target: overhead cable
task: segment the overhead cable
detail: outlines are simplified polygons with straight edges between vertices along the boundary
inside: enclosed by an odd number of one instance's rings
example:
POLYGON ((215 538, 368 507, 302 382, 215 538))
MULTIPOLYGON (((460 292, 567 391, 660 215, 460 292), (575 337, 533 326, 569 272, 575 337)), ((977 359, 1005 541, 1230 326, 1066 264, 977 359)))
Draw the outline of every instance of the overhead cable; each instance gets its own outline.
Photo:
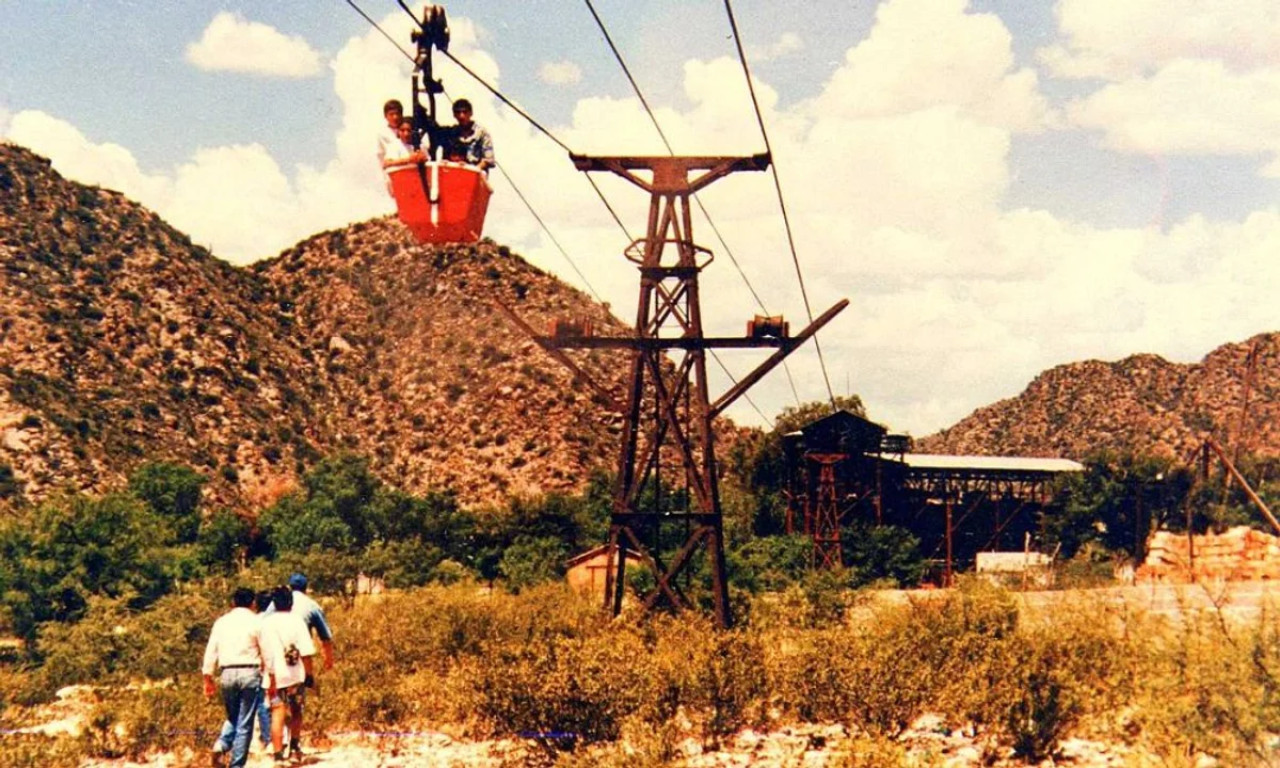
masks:
POLYGON ((517 186, 506 171, 499 164, 497 168, 502 175, 551 241, 559 251, 598 302, 602 304, 606 303, 577 265, 546 224, 517 186))
MULTIPOLYGON (((723 0, 728 17, 737 51, 759 127, 769 155, 774 157, 767 130, 751 76, 745 53, 730 0, 723 0)), ((783 218, 787 238, 808 319, 812 325, 814 317, 805 285, 778 171, 775 157, 772 167, 775 188, 783 218)), ((818 337, 815 333, 813 339, 832 409, 837 407, 827 368, 818 337)))
MULTIPOLYGON (((512 102, 473 70, 447 51, 440 51, 474 80, 532 125, 536 129, 558 146, 570 154, 573 154, 572 150, 563 142, 526 112, 512 102)), ((604 303, 600 296, 555 237, 528 200, 522 193, 508 174, 498 165, 501 173, 536 220, 598 301, 604 303)), ((344 1, 385 38, 410 61, 416 63, 415 57, 410 54, 374 20, 370 17, 352 0, 344 1)), ((591 176, 584 174, 599 198, 606 208, 629 242, 635 242, 626 226, 591 176)), ((704 208, 703 212, 724 247, 729 258, 737 267, 737 264, 720 234, 704 208)), ((713 356, 728 378, 735 384, 737 383, 732 374, 718 356, 712 351, 713 356)), ((766 423, 772 424, 772 422, 749 397, 743 396, 766 423)), ((650 109, 649 113, 670 153, 671 148, 650 109)), ((398 4, 413 20, 416 25, 419 21, 403 3, 397 0, 398 4)), ((747 285, 763 309, 763 304, 748 281, 747 285)), ((635 83, 628 70, 627 76, 635 88, 635 83)), ((793 380, 790 385, 795 394, 795 385, 793 380)), ((792 378, 788 369, 788 379, 792 378)), ((613 47, 611 39, 609 46, 613 47)), ((744 273, 743 279, 747 280, 744 273)))
MULTIPOLYGON (((668 152, 672 157, 676 154, 673 147, 649 103, 602 19, 591 0, 583 0, 614 57, 668 152)), ((762 312, 766 315, 770 314, 760 296, 736 258, 704 204, 695 192, 692 197, 717 239, 722 249, 741 278, 762 312)), ((784 362, 783 366, 797 404, 800 404, 799 395, 789 368, 784 362)), ((737 382, 716 353, 712 350, 712 356, 736 386, 737 382)), ((772 420, 767 418, 751 401, 752 406, 764 418, 766 422, 772 424, 772 420)))

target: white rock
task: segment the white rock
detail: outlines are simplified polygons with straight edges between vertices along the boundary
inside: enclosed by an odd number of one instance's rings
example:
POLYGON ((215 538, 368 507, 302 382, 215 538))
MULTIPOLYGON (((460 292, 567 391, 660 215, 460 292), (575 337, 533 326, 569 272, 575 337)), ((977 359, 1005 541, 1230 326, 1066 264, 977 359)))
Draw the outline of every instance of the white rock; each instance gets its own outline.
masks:
POLYGON ((28 448, 26 441, 28 436, 23 430, 15 429, 10 428, 4 431, 3 436, 0 440, 0 444, 7 450, 18 453, 26 452, 28 448))

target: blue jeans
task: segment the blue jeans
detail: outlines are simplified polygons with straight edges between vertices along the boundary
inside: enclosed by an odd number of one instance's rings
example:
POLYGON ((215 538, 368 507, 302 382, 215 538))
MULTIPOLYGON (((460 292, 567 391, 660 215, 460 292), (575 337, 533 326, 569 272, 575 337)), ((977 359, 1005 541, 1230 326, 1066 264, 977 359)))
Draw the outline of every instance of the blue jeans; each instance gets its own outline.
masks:
MULTIPOLYGON (((257 699, 257 716, 260 741, 264 748, 271 744, 270 731, 270 707, 265 703, 266 688, 259 687, 257 699)), ((231 721, 224 721, 216 746, 215 751, 227 752, 231 750, 235 729, 231 721)))
POLYGON ((231 752, 230 768, 243 768, 247 761, 254 723, 254 714, 258 710, 262 692, 260 670, 256 668, 234 668, 222 670, 219 685, 227 719, 214 746, 214 751, 231 752))

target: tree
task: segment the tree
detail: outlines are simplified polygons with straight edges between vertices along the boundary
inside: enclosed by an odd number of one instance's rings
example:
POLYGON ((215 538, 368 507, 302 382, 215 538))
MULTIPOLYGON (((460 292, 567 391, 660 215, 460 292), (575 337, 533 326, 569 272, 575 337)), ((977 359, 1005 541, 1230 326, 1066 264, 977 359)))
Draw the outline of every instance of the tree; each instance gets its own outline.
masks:
POLYGON ((1190 489, 1190 474, 1185 468, 1175 467, 1171 459, 1129 453, 1117 454, 1105 452, 1086 459, 1084 472, 1071 475, 1061 481, 1056 504, 1044 512, 1041 521, 1041 532, 1050 544, 1060 544, 1064 557, 1070 557, 1091 543, 1113 553, 1124 552, 1131 556, 1140 556, 1149 532, 1160 527, 1181 528, 1183 516, 1179 513, 1190 489))
POLYGON ((567 554, 566 546, 562 541, 549 537, 522 536, 517 537, 513 543, 505 549, 498 566, 499 573, 506 579, 508 589, 515 592, 540 583, 558 578, 564 574, 564 564, 567 554))
POLYGON ((906 529, 891 525, 875 525, 867 521, 859 520, 842 529, 841 536, 845 565, 852 571, 853 587, 886 580, 891 581, 901 587, 917 586, 927 570, 927 565, 919 547, 919 540, 906 529))
POLYGON ((207 479, 187 466, 168 462, 155 462, 142 465, 131 474, 128 481, 128 492, 148 505, 155 514, 170 525, 179 544, 196 541, 200 525, 200 503, 202 490, 207 479))
POLYGON ((201 524, 197 540, 197 552, 200 562, 208 569, 231 573, 240 565, 242 556, 249 544, 250 524, 238 515, 227 510, 219 510, 201 524))
MULTIPOLYGON (((785 407, 775 420, 774 428, 755 444, 746 457, 737 458, 749 490, 757 499, 753 528, 756 535, 771 535, 784 532, 785 501, 783 494, 786 489, 787 468, 783 448, 783 436, 834 412, 830 401, 814 401, 794 407, 785 407)), ((863 403, 857 395, 835 397, 835 410, 845 410, 865 419, 866 413, 863 403)))
POLYGON ((773 433, 781 435, 798 430, 812 422, 841 410, 847 411, 861 417, 866 418, 865 406, 858 395, 846 395, 834 397, 834 408, 832 401, 812 401, 793 407, 785 407, 775 420, 773 433))
POLYGON ((29 516, 0 523, 0 583, 5 586, 2 600, 14 633, 30 641, 42 621, 75 622, 82 616, 92 596, 123 599, 130 608, 142 609, 169 591, 174 577, 168 568, 173 532, 146 504, 129 494, 113 494, 97 499, 81 495, 51 500, 37 507, 29 516))

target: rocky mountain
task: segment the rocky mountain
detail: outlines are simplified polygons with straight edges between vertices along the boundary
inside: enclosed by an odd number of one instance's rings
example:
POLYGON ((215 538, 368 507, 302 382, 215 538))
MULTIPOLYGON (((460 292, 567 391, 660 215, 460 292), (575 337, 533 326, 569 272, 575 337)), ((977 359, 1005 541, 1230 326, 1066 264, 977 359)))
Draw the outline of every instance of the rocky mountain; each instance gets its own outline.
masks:
MULTIPOLYGON (((288 312, 319 390, 313 422, 339 447, 373 457, 375 468, 407 489, 451 488, 470 501, 493 501, 506 495, 575 488, 585 476, 585 467, 611 464, 622 418, 593 401, 589 389, 533 342, 495 304, 501 301, 535 329, 546 333, 555 318, 589 317, 600 333, 623 334, 623 326, 583 294, 535 268, 504 247, 490 244, 418 247, 395 220, 381 219, 314 236, 274 259, 256 264, 253 270, 271 285, 283 311, 288 312)), ((596 381, 620 393, 627 362, 615 352, 575 353, 576 362, 596 381)))
POLYGON ((1116 362, 1088 361, 1058 366, 1038 375, 1019 396, 981 408, 952 427, 917 441, 917 450, 944 453, 1082 458, 1098 450, 1135 451, 1183 458, 1208 435, 1221 443, 1266 456, 1280 455, 1280 333, 1264 333, 1243 342, 1226 344, 1212 351, 1201 362, 1182 366, 1149 354, 1135 355, 1116 362))
MULTIPOLYGON (((576 489, 593 465, 609 466, 621 425, 616 415, 592 405, 586 390, 490 303, 500 298, 539 330, 557 316, 590 317, 602 333, 621 330, 605 309, 492 242, 434 248, 417 245, 397 223, 386 218, 315 236, 249 270, 226 265, 150 212, 117 193, 69 182, 50 169, 49 162, 21 148, 0 143, 0 496, 40 499, 60 490, 100 492, 118 485, 142 461, 165 459, 188 463, 209 476, 213 502, 246 510, 261 504, 319 456, 347 450, 369 456, 383 479, 407 489, 452 488, 466 504, 500 502, 507 494, 576 489)), ((616 387, 625 366, 605 352, 591 352, 577 360, 597 381, 616 387)))

